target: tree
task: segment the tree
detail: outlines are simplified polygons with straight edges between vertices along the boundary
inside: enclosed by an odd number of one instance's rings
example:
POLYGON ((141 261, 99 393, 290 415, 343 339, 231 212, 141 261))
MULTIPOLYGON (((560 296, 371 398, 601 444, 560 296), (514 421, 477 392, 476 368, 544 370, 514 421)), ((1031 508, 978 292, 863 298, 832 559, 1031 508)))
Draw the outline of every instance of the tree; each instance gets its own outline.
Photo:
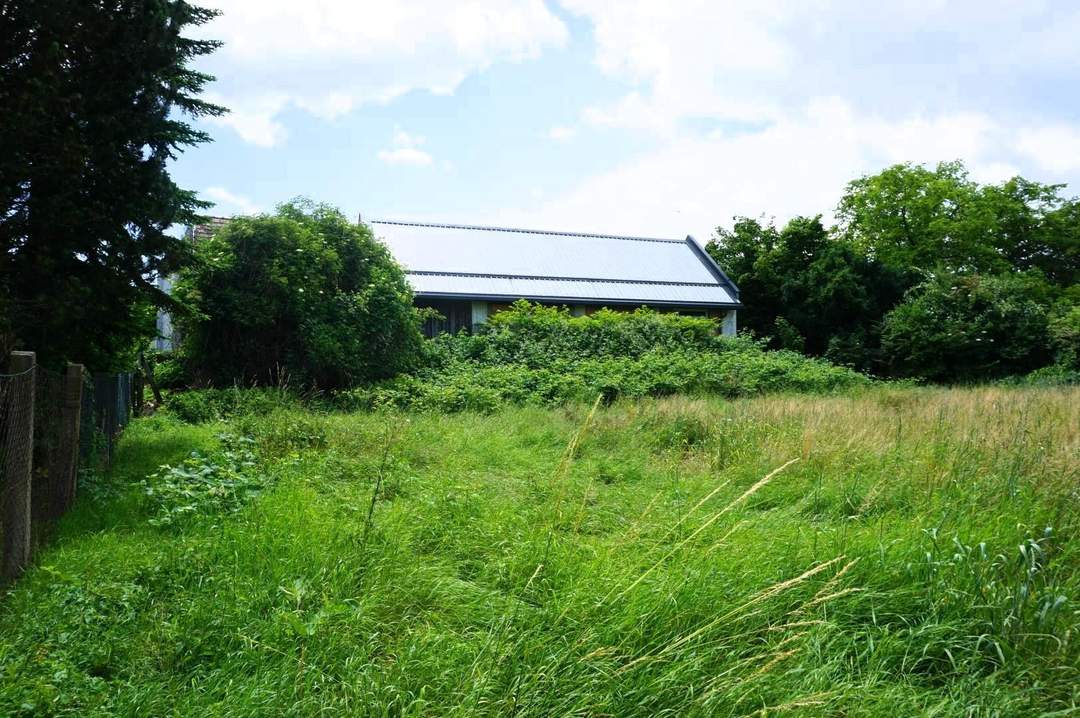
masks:
POLYGON ((1010 269, 1022 271, 1037 270, 1055 285, 1062 288, 1074 287, 1080 280, 1080 199, 1062 197, 1063 185, 1047 185, 1016 177, 998 185, 986 185, 980 190, 979 201, 984 209, 986 221, 985 232, 991 243, 1010 269))
POLYGON ((193 311, 178 318, 182 358, 196 379, 213 384, 294 382, 326 388, 336 388, 392 376, 417 366, 422 348, 420 322, 404 273, 366 225, 352 225, 336 208, 299 199, 279 206, 274 215, 234 219, 196 247, 194 261, 178 274, 176 296, 193 311))
POLYGON ((965 166, 959 162, 947 162, 931 170, 919 165, 900 164, 850 182, 837 210, 838 233, 864 254, 891 266, 929 272, 939 270, 986 274, 1037 269, 1058 286, 1066 287, 1080 279, 1080 200, 1062 197, 1063 185, 1047 185, 1017 177, 997 185, 981 185, 969 179, 965 166))
POLYGON ((1062 302, 1050 315, 1048 326, 1055 363, 1064 368, 1080 371, 1080 303, 1068 303, 1062 302))
POLYGON ((165 233, 172 224, 193 222, 199 209, 209 206, 172 182, 166 165, 184 148, 210 139, 183 120, 225 111, 197 97, 211 77, 188 67, 193 60, 214 50, 220 43, 183 37, 184 31, 209 21, 216 13, 179 0, 17 0, 0 4, 0 158, 0 250, 0 289, 7 340, 37 351, 43 362, 81 361, 97 369, 129 367, 132 353, 153 333, 154 306, 168 306, 170 299, 153 286, 155 276, 171 272, 184 261, 184 242, 165 233))
POLYGON ((1041 278, 1021 275, 984 276, 942 273, 912 290, 907 299, 885 317, 881 343, 895 374, 927 378, 936 381, 961 381, 991 378, 1030 371, 1051 362, 1047 308, 1037 300, 1042 292, 1041 278))
POLYGON ((836 210, 840 233, 862 253, 888 265, 926 270, 940 267, 955 271, 994 271, 1004 268, 1005 260, 997 255, 984 232, 990 216, 980 211, 977 203, 978 185, 969 179, 966 169, 961 162, 940 163, 933 171, 919 165, 904 164, 892 166, 875 175, 865 176, 850 183, 836 210))
POLYGON ((782 303, 775 277, 762 275, 758 263, 774 251, 779 241, 779 233, 771 222, 765 224, 760 220, 736 216, 731 232, 718 226, 715 236, 706 246, 707 251, 725 271, 740 290, 740 294, 744 299, 744 306, 739 312, 739 325, 761 336, 770 335, 769 329, 778 315, 782 314, 782 303))
POLYGON ((747 309, 739 313, 742 326, 762 336, 769 336, 772 347, 795 349, 865 369, 875 368, 878 346, 877 321, 897 303, 914 280, 909 272, 895 270, 861 253, 848 242, 827 232, 819 217, 793 217, 781 231, 746 218, 737 219, 733 233, 720 228, 707 248, 740 287, 747 309))
POLYGON ((769 338, 772 347, 796 349, 863 369, 927 377, 988 376, 1029 366, 1032 360, 1050 361, 1041 327, 1049 316, 1057 361, 1066 366, 1075 360, 1075 308, 1080 297, 1080 200, 1063 196, 1063 186, 1043 184, 1017 177, 996 185, 981 185, 971 180, 962 162, 950 162, 931 169, 906 163, 850 182, 837 210, 838 225, 826 231, 819 218, 794 217, 781 230, 757 220, 737 218, 732 232, 720 227, 707 249, 739 284, 746 309, 740 312, 741 326, 769 338), (1020 322, 1017 328, 995 327, 1014 334, 988 342, 966 331, 991 317, 1020 322), (934 338, 933 329, 920 328, 932 309, 954 324, 934 338), (1012 298, 1012 303, 990 303, 987 286, 1012 298), (967 298, 945 313, 943 297, 967 298), (1032 345, 1030 354, 1014 343, 1025 334, 1032 345), (902 337, 916 337, 918 346, 907 347, 902 337), (890 341, 882 343, 882 326, 889 328, 890 341), (1024 310, 1013 312, 1021 296, 1024 310), (962 362, 953 374, 949 362, 962 362))

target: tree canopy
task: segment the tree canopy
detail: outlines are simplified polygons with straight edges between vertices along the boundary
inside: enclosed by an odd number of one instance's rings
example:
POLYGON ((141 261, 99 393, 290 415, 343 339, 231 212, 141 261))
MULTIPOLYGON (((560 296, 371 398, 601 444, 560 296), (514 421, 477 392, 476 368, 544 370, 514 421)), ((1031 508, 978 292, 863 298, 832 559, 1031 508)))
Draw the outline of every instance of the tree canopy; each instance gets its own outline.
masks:
POLYGON ((154 306, 167 306, 170 299, 153 285, 154 278, 181 265, 186 244, 165 232, 172 224, 192 223, 205 204, 171 180, 167 164, 183 149, 210 139, 183 119, 223 113, 223 109, 198 98, 210 77, 190 68, 193 60, 218 48, 218 42, 186 38, 183 33, 210 20, 217 13, 179 0, 140 0, 136 2, 37 0, 0 3, 0 180, 0 252, 0 300, 3 304, 4 343, 37 351, 42 362, 81 361, 96 369, 129 367, 132 353, 154 333, 154 306))
POLYGON ((228 386, 235 382, 271 384, 285 382, 334 388, 385 378, 414 367, 421 353, 420 319, 403 272, 367 226, 352 224, 335 208, 299 199, 279 206, 273 215, 236 218, 194 247, 194 261, 179 273, 175 295, 192 311, 178 318, 182 357, 196 381, 228 386))
POLYGON ((836 226, 827 229, 818 217, 795 217, 781 228, 763 220, 737 217, 731 230, 720 227, 707 249, 741 288, 745 309, 740 312, 740 325, 780 347, 796 349, 871 371, 939 379, 987 377, 1020 370, 1051 361, 1046 329, 1060 361, 1071 361, 1080 274, 1080 201, 1063 195, 1064 186, 1043 184, 1017 177, 1000 184, 981 185, 971 179, 962 163, 950 161, 932 169, 904 163, 850 182, 838 205, 836 226), (985 324, 994 323, 995 340, 986 342, 968 332, 990 331, 985 324), (947 309, 949 329, 935 325, 947 309), (945 351, 948 336, 956 338, 955 352, 945 351))

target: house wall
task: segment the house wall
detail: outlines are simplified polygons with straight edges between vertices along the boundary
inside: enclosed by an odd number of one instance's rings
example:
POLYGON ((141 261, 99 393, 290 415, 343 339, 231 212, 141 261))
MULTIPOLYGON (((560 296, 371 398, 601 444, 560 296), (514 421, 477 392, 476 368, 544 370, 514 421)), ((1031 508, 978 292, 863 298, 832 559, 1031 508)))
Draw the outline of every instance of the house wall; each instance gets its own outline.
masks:
POLYGON ((456 300, 429 300, 418 298, 415 303, 418 308, 431 308, 443 318, 430 318, 424 321, 422 328, 423 336, 434 337, 441 333, 456 333, 462 330, 471 330, 473 326, 473 319, 472 302, 456 300))

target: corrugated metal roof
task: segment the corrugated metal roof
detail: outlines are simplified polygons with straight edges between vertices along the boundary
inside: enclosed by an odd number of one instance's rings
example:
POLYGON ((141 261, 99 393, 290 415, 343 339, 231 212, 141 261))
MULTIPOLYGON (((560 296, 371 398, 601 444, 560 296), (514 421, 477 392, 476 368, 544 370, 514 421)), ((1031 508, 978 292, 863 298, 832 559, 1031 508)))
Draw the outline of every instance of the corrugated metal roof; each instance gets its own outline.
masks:
POLYGON ((415 292, 419 295, 452 295, 465 297, 555 299, 561 301, 606 301, 627 303, 716 304, 736 305, 737 289, 690 238, 680 240, 454 225, 373 221, 373 230, 407 271, 415 292))
POLYGON ((720 285, 577 280, 571 279, 538 279, 518 277, 427 273, 423 274, 410 273, 407 278, 418 295, 453 297, 457 296, 497 300, 522 298, 555 300, 571 302, 584 300, 601 301, 617 304, 633 304, 728 305, 736 303, 727 290, 720 285))

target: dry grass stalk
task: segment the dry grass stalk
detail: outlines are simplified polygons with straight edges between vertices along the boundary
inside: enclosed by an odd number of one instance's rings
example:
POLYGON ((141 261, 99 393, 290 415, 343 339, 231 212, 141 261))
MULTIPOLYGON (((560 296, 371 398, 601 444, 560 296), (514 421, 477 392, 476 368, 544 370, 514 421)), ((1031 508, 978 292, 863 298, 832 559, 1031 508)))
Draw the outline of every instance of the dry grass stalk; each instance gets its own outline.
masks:
POLYGON ((721 623, 735 616, 743 619, 755 613, 743 614, 744 610, 801 583, 840 561, 844 558, 840 556, 818 565, 791 579, 775 584, 760 592, 738 607, 705 623, 697 629, 664 646, 661 650, 643 655, 620 668, 618 672, 624 672, 643 663, 657 660, 689 643, 721 623))
POLYGON ((677 544, 666 554, 643 573, 633 582, 619 593, 615 598, 616 601, 635 587, 654 570, 662 564, 689 542, 733 508, 751 496, 789 466, 800 460, 797 456, 771 472, 748 489, 742 494, 711 517, 687 537, 677 544))

